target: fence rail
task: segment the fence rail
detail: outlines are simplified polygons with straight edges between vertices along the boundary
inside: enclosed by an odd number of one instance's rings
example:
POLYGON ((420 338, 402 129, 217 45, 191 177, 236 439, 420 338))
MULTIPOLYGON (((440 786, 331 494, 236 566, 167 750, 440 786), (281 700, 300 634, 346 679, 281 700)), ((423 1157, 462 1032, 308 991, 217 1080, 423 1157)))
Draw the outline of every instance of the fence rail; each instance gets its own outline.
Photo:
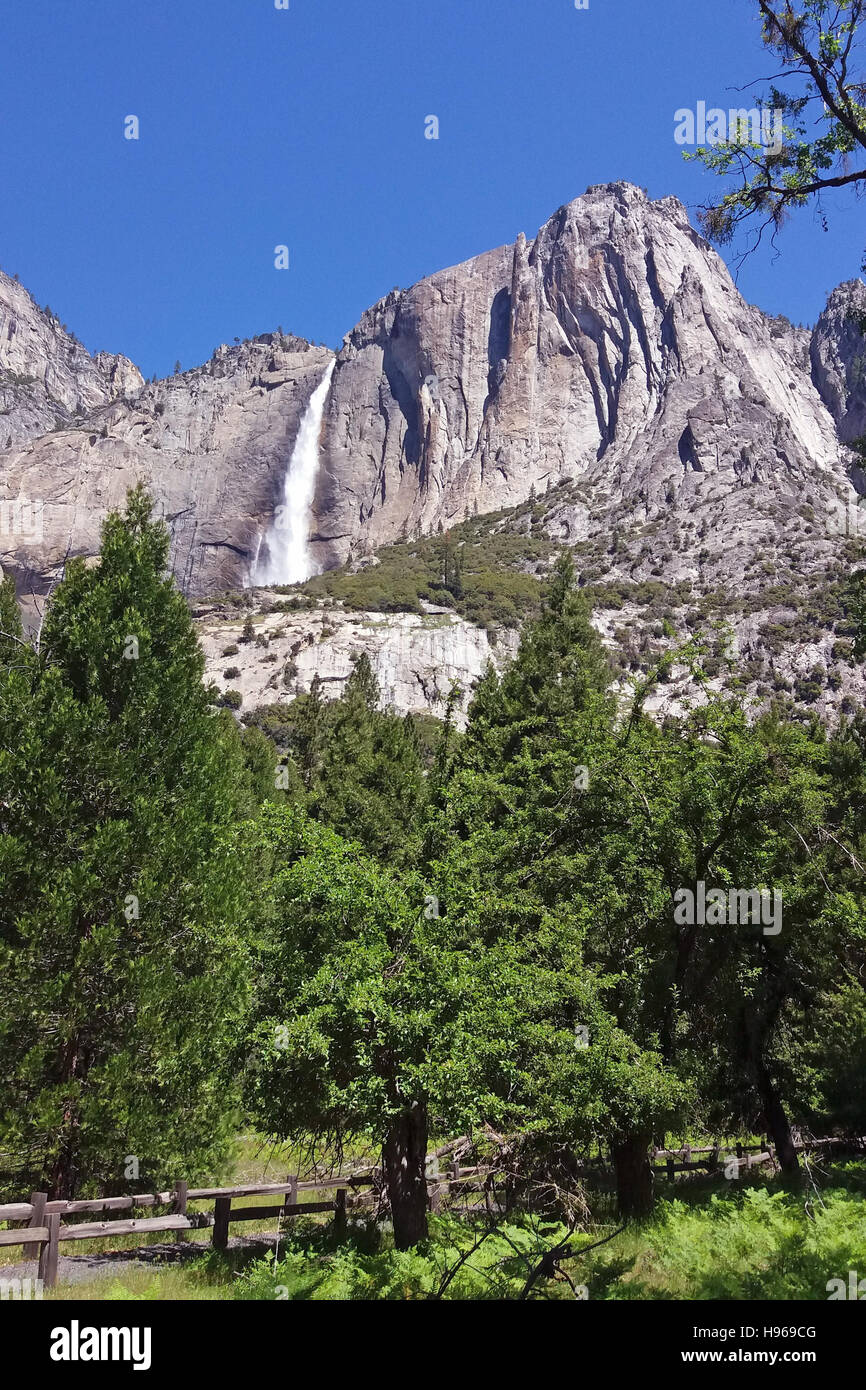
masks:
MULTIPOLYGON (((183 1232, 211 1228, 214 1249, 227 1248, 230 1224, 327 1213, 333 1213, 336 1223, 344 1222, 348 1211, 378 1198, 383 1191, 379 1170, 372 1169, 308 1181, 292 1175, 280 1183, 235 1185, 231 1187, 193 1189, 181 1180, 173 1189, 155 1193, 81 1200, 64 1199, 48 1200, 46 1193, 33 1193, 29 1202, 0 1204, 0 1222, 27 1222, 24 1228, 0 1231, 0 1247, 24 1245, 24 1258, 39 1258, 39 1277, 48 1288, 56 1284, 60 1242, 127 1237, 158 1232, 183 1232), (123 1211, 169 1205, 174 1209, 166 1215, 73 1223, 62 1222, 64 1216, 123 1211), (281 1204, 233 1207, 232 1202, 255 1196, 283 1196, 281 1204), (300 1194, 334 1191, 335 1196, 329 1201, 298 1201, 300 1194), (214 1201, 214 1212, 187 1212, 188 1202, 214 1201), (357 1189, 372 1189, 363 1196, 357 1189)), ((465 1168, 454 1162, 450 1172, 426 1178, 437 1196, 443 1186, 449 1188, 493 1169, 465 1168)))
MULTIPOLYGON (((60 1242, 93 1239, 111 1239, 151 1233, 211 1229, 214 1249, 227 1248, 230 1224, 333 1212, 336 1223, 344 1222, 348 1211, 380 1199, 384 1193, 381 1171, 374 1168, 307 1181, 291 1175, 284 1182, 191 1189, 185 1181, 178 1181, 173 1189, 156 1193, 78 1200, 48 1199, 46 1193, 34 1192, 28 1202, 0 1204, 0 1222, 25 1222, 26 1226, 0 1232, 0 1247, 23 1246, 23 1258, 39 1259, 39 1277, 48 1288, 56 1284, 60 1242), (73 1223, 62 1222, 61 1217, 124 1211, 170 1205, 172 1211, 162 1216, 73 1223), (257 1196, 282 1196, 280 1204, 231 1208, 234 1201, 257 1196), (333 1200, 299 1202, 300 1193, 335 1192, 333 1200), (188 1203, 212 1200, 214 1212, 188 1212, 188 1203)), ((703 1169, 711 1173, 722 1167, 750 1168, 775 1160, 773 1148, 765 1138, 760 1145, 735 1144, 733 1153, 723 1153, 722 1146, 649 1150, 649 1160, 654 1172, 673 1181, 677 1173, 703 1169)), ((427 1175, 432 1205, 438 1209, 444 1192, 484 1190, 483 1179, 502 1169, 495 1166, 462 1166, 456 1156, 447 1163, 447 1171, 427 1175)), ((839 1137, 798 1142, 794 1148, 799 1152, 826 1147, 866 1148, 866 1137, 848 1138, 839 1137)), ((599 1176, 613 1171, 601 1160, 577 1168, 577 1176, 599 1176)), ((452 1141, 428 1156, 428 1164, 450 1153, 469 1140, 452 1141)))

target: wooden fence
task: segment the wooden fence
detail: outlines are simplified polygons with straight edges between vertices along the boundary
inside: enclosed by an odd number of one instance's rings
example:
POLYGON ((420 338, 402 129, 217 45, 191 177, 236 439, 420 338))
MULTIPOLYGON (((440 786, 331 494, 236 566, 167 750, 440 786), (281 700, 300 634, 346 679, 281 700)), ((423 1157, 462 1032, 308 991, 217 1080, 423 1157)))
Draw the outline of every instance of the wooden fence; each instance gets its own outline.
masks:
MULTIPOLYGON (((120 1238, 158 1232, 180 1232, 211 1228, 214 1249, 226 1249, 231 1223, 332 1213, 337 1227, 344 1225, 349 1210, 381 1200, 384 1194, 380 1170, 370 1169, 305 1182, 295 1175, 280 1183, 244 1185, 224 1188, 190 1188, 185 1181, 178 1181, 173 1189, 157 1193, 79 1200, 48 1200, 46 1193, 33 1192, 28 1202, 0 1204, 0 1222, 27 1222, 24 1228, 0 1230, 0 1247, 22 1245, 24 1259, 39 1259, 39 1278, 48 1289, 56 1285, 60 1243, 71 1241, 120 1238), (64 1217, 168 1206, 168 1215, 67 1223, 64 1217), (232 1206, 239 1199, 264 1196, 283 1197, 272 1205, 232 1206), (299 1201, 300 1193, 335 1192, 331 1201, 299 1201), (214 1202, 213 1212, 188 1212, 188 1203, 214 1202)), ((437 1209, 446 1190, 450 1193, 492 1172, 492 1168, 462 1167, 455 1160, 446 1172, 426 1177, 431 1189, 431 1205, 437 1209)))
MULTIPOLYGON (((374 1168, 305 1181, 294 1175, 280 1183, 244 1185, 222 1188, 190 1188, 184 1180, 163 1192, 81 1200, 48 1200, 46 1193, 34 1192, 28 1202, 0 1204, 0 1222, 27 1222, 26 1227, 0 1231, 0 1247, 22 1245, 24 1259, 39 1259, 39 1277, 48 1289, 56 1284, 60 1243, 77 1240, 118 1238, 157 1232, 182 1232, 211 1227, 213 1248, 227 1248, 230 1223, 332 1213, 338 1228, 345 1223, 348 1210, 386 1199, 380 1170, 374 1168), (66 1223, 63 1217, 169 1206, 167 1215, 66 1223), (265 1195, 284 1199, 271 1205, 232 1207, 235 1201, 265 1195), (300 1202, 300 1193, 335 1192, 332 1200, 300 1202), (213 1212, 188 1212, 188 1203, 214 1202, 213 1212)), ((674 1181, 676 1173, 703 1170, 710 1174, 736 1164, 738 1171, 776 1160, 772 1147, 765 1138, 759 1145, 735 1145, 731 1154, 717 1144, 709 1148, 651 1149, 648 1157, 655 1173, 674 1181)), ((487 1178, 503 1169, 497 1165, 463 1167, 456 1151, 469 1140, 452 1140, 427 1158, 428 1165, 446 1156, 445 1171, 427 1175, 432 1209, 439 1209, 445 1194, 483 1190, 487 1178)), ((866 1138, 834 1138, 796 1143, 799 1152, 831 1146, 866 1150, 866 1138)), ((613 1170, 601 1159, 580 1166, 577 1176, 609 1176, 613 1170)))

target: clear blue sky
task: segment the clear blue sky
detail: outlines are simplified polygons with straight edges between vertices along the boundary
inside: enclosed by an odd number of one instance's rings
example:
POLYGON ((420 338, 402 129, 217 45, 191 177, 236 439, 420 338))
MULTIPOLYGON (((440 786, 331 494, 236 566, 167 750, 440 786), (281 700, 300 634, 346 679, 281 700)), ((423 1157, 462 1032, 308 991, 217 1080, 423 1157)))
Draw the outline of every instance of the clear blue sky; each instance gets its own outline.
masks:
MULTIPOLYGON (((754 0, 590 0, 589 11, 576 11, 573 0, 290 0, 289 11, 276 11, 273 0, 5 0, 0 51, 0 263, 72 327, 91 350, 124 351, 149 375, 205 361, 217 344, 277 327, 336 346, 367 306, 391 289, 536 229, 556 208, 595 183, 628 178, 658 197, 674 192, 693 209, 709 196, 713 177, 684 163, 673 137, 675 109, 687 106, 741 104, 730 88, 773 70, 761 47, 754 0), (275 245, 290 246, 291 269, 274 270, 275 245), (124 117, 140 117, 140 141, 123 139, 124 117), (440 141, 424 140, 424 117, 440 117, 440 141)), ((798 321, 813 322, 834 284, 857 274, 866 237, 866 217, 851 193, 828 199, 829 233, 812 210, 799 213, 782 237, 780 257, 763 250, 740 272, 740 287, 750 300, 798 321)))

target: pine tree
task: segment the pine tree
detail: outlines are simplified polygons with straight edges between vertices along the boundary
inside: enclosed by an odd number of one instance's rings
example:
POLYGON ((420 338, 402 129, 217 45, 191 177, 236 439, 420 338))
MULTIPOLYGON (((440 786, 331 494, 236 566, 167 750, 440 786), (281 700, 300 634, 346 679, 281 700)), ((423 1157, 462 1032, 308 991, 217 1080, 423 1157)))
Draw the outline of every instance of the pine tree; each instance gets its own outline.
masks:
MULTIPOLYGON (((617 918, 616 885, 609 882, 599 862, 599 844, 614 836, 616 808, 608 807, 604 789, 605 770, 622 762, 615 704, 608 692, 612 673, 583 597, 576 593, 570 555, 564 551, 555 566, 541 618, 524 630, 518 656, 500 679, 491 668, 477 689, 448 793, 448 810, 438 830, 442 861, 431 871, 448 906, 448 917, 475 922, 462 928, 483 943, 484 959, 495 959, 502 979, 522 980, 509 1022, 516 1056, 511 1070, 490 1078, 489 1084, 511 1107, 508 1123, 519 1130, 534 1110, 536 1129, 548 1128, 549 1143, 577 1147, 602 1140, 612 1148, 617 1169, 620 1210, 628 1216, 646 1212, 651 1198, 645 1152, 655 1129, 667 1125, 685 1100, 689 1089, 659 1055, 656 1013, 641 1010, 628 983, 616 983, 620 995, 594 987, 593 977, 618 976, 622 961, 605 958, 597 924, 617 918), (591 1041, 585 1058, 570 1059, 564 1039, 587 1027, 591 1041), (589 1076, 596 1099, 590 1106, 585 1099, 589 1076)), ((483 1010, 474 1033, 483 1033, 483 1010)))
POLYGON ((170 538, 163 524, 150 521, 150 499, 140 488, 130 494, 125 516, 111 514, 105 522, 98 566, 72 560, 48 607, 39 649, 0 673, 0 967, 4 980, 0 1011, 0 1149, 13 1155, 14 1188, 28 1184, 68 1197, 83 1189, 126 1189, 125 1157, 138 1155, 145 1184, 208 1169, 223 1156, 234 1124, 232 1082, 226 1068, 245 992, 245 951, 240 935, 247 899, 238 822, 250 806, 240 741, 232 721, 214 712, 202 680, 204 664, 187 606, 165 573, 170 538))
POLYGON ((21 619, 16 597, 14 581, 8 577, 0 581, 0 669, 14 663, 21 654, 23 638, 21 619))
POLYGON ((378 708, 380 697, 380 688, 372 668, 369 656, 365 650, 355 660, 344 691, 344 700, 347 706, 359 706, 370 712, 378 708))

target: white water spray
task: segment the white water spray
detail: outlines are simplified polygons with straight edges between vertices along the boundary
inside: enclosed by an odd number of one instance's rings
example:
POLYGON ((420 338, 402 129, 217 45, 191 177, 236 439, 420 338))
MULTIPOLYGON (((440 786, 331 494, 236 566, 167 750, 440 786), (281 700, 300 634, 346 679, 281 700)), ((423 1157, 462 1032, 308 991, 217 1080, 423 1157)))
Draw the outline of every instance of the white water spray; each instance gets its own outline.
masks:
POLYGON ((309 547, 309 517, 314 495, 319 463, 319 437, 327 398, 336 363, 333 358, 312 396, 303 417, 284 479, 282 503, 276 508, 274 520, 258 547, 249 582, 254 586, 298 583, 310 578, 315 571, 309 547))

